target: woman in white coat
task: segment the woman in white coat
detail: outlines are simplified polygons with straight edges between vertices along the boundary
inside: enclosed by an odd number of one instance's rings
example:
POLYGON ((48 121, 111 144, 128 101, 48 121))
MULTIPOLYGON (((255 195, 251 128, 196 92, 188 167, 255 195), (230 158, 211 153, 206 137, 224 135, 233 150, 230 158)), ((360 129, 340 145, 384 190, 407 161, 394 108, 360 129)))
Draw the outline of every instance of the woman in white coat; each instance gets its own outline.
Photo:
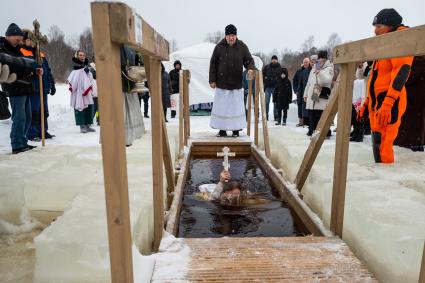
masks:
MULTIPOLYGON (((313 67, 310 73, 308 81, 303 95, 306 102, 306 108, 309 112, 310 122, 308 134, 306 135, 311 136, 315 130, 323 112, 327 105, 330 97, 332 84, 332 80, 334 75, 334 67, 332 63, 327 59, 328 55, 326 50, 318 52, 318 61, 313 67)), ((330 136, 330 130, 327 135, 330 136)))

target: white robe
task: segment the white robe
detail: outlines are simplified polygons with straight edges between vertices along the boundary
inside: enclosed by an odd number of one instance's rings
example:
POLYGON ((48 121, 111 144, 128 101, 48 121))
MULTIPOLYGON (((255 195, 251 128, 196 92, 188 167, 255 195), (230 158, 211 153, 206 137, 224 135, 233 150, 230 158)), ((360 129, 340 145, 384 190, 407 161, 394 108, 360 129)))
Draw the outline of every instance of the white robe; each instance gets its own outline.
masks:
POLYGON ((224 130, 240 130, 246 127, 246 122, 244 102, 244 92, 243 88, 239 89, 232 90, 228 90, 217 88, 215 90, 214 102, 211 115, 210 126, 215 129, 224 130))
POLYGON ((93 100, 93 96, 96 95, 96 87, 95 82, 91 73, 86 73, 83 68, 78 70, 73 70, 69 76, 67 80, 69 84, 69 88, 71 95, 70 106, 74 108, 75 110, 82 111, 87 108, 89 104, 94 104, 93 100))

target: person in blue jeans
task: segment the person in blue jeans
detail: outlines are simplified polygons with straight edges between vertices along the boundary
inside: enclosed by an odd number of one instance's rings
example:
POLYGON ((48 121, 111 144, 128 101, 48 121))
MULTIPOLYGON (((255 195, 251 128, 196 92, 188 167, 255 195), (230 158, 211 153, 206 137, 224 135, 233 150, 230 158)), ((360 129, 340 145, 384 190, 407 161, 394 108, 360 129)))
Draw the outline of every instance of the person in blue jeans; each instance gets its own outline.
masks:
MULTIPOLYGON (((31 123, 31 106, 29 96, 34 94, 32 81, 35 75, 42 75, 43 71, 42 68, 38 68, 34 61, 34 69, 30 70, 16 70, 18 80, 12 83, 2 83, 2 89, 9 95, 12 112, 12 125, 10 134, 12 150, 12 154, 15 154, 27 151, 34 148, 34 146, 28 145, 28 141, 26 136, 31 123)), ((22 57, 19 44, 23 41, 23 32, 16 24, 12 23, 9 26, 6 32, 6 37, 0 37, 0 51, 15 57, 22 57)))
MULTIPOLYGON (((269 118, 269 109, 270 101, 276 86, 278 77, 280 76, 281 72, 281 66, 278 61, 278 57, 274 54, 271 59, 271 63, 263 67, 262 72, 263 76, 266 105, 266 115, 267 121, 269 118)), ((278 115, 276 107, 274 107, 274 114, 273 112, 274 120, 276 121, 278 117, 278 115)))

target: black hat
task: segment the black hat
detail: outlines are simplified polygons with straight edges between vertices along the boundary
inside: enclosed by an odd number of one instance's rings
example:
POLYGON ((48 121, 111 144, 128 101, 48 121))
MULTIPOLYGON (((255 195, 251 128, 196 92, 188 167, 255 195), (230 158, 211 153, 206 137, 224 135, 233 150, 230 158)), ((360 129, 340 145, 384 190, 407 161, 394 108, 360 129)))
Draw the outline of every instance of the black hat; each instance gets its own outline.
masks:
POLYGON ((173 65, 174 65, 174 67, 179 64, 181 66, 182 66, 181 62, 178 60, 176 60, 173 65))
POLYGON ((375 17, 373 21, 373 25, 380 24, 394 27, 398 27, 402 22, 402 18, 398 12, 395 9, 391 8, 389 9, 384 9, 379 12, 375 17))
POLYGON ((325 50, 320 50, 318 53, 318 59, 328 59, 328 52, 325 50))
POLYGON ((22 36, 24 35, 21 29, 15 23, 11 23, 8 28, 5 34, 7 36, 22 36))
POLYGON ((274 54, 271 58, 271 60, 278 60, 278 57, 275 55, 274 54))
POLYGON ((236 35, 237 35, 237 28, 232 24, 230 24, 226 26, 225 29, 225 35, 231 35, 229 34, 236 35))

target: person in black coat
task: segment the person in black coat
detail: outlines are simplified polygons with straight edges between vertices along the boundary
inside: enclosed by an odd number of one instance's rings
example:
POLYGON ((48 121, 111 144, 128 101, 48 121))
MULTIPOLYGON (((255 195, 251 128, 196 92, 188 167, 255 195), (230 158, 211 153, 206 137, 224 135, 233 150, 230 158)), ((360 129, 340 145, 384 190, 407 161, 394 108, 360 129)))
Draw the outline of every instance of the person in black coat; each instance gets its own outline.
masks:
POLYGON ((171 118, 175 118, 176 114, 176 110, 172 110, 176 108, 176 103, 178 95, 173 95, 179 93, 179 73, 181 69, 182 65, 180 61, 176 60, 174 63, 174 69, 169 72, 169 74, 171 82, 171 89, 172 89, 171 93, 173 97, 171 99, 173 100, 171 113, 171 118))
MULTIPOLYGON (((16 72, 18 80, 12 83, 2 83, 2 90, 7 93, 10 98, 10 103, 12 111, 12 124, 10 136, 11 140, 12 154, 15 154, 29 150, 34 148, 34 146, 28 145, 27 133, 31 124, 31 106, 29 96, 34 95, 32 80, 36 74, 43 74, 43 68, 38 68, 34 63, 34 69, 31 71, 16 72)), ((0 37, 0 51, 14 57, 21 57, 23 56, 20 50, 20 44, 23 40, 23 32, 16 24, 12 23, 9 26, 6 32, 6 37, 0 37)))
MULTIPOLYGON (((271 59, 271 63, 263 67, 262 71, 263 75, 264 83, 265 101, 266 105, 266 117, 268 121, 269 117, 269 109, 270 101, 277 83, 278 78, 281 73, 281 66, 278 61, 278 57, 274 54, 271 59)), ((274 115, 274 120, 277 120, 277 115, 278 117, 276 105, 274 105, 274 110, 273 117, 274 115)))
MULTIPOLYGON (((308 80, 312 67, 316 62, 317 60, 317 55, 312 55, 310 58, 309 62, 309 66, 302 71, 301 74, 297 90, 303 97, 308 80)), ((306 108, 306 100, 305 102, 303 98, 302 105, 302 124, 298 124, 297 126, 309 126, 309 116, 308 112, 306 108)))
POLYGON ((300 88, 300 82, 302 78, 302 74, 304 70, 309 68, 310 61, 309 58, 304 58, 300 69, 297 70, 293 78, 293 79, 292 83, 294 92, 297 96, 297 100, 298 112, 299 123, 295 126, 301 127, 299 126, 303 126, 303 89, 302 91, 298 88, 300 88))
POLYGON ((288 71, 286 68, 282 68, 281 73, 277 80, 276 86, 273 95, 273 101, 276 105, 277 113, 276 125, 280 125, 281 122, 283 126, 286 125, 287 114, 288 108, 289 110, 289 105, 292 101, 292 86, 290 81, 288 78, 288 71))
POLYGON ((167 108, 171 107, 170 95, 172 91, 171 86, 171 82, 169 74, 165 71, 165 67, 161 62, 161 78, 162 98, 162 102, 165 120, 165 122, 168 122, 167 117, 167 108))

